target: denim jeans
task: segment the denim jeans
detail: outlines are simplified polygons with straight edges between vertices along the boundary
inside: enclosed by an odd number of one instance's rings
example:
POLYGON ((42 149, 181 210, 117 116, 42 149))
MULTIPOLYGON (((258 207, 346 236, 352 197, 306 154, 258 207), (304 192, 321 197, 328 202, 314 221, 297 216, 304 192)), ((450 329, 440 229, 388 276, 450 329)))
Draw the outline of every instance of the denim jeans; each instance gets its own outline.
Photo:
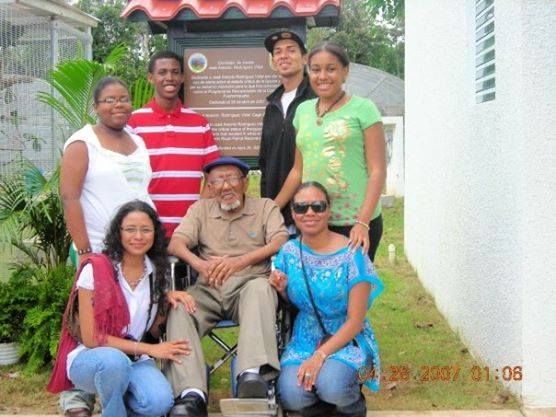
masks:
POLYGON ((285 409, 293 411, 301 411, 317 404, 319 400, 336 406, 336 413, 350 416, 365 415, 366 407, 360 389, 355 370, 342 362, 332 359, 328 359, 324 363, 317 377, 316 383, 313 391, 307 391, 297 384, 297 377, 298 365, 287 365, 282 367, 278 381, 278 386, 281 403, 285 409))
POLYGON ((102 404, 102 417, 145 416, 157 417, 166 414, 173 404, 173 397, 170 385, 152 360, 133 362, 120 350, 109 347, 99 347, 79 353, 72 363, 69 373, 70 379, 76 387, 90 393, 97 393, 102 404))

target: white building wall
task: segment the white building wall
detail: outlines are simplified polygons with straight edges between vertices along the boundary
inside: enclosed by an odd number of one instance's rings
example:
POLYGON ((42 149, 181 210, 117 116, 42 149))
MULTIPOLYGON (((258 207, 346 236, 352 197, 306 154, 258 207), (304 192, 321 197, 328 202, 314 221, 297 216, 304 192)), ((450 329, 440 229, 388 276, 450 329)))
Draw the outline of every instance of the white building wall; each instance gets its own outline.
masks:
POLYGON ((474 82, 475 0, 411 0, 406 3, 406 60, 405 219, 406 253, 425 286, 435 298, 437 305, 474 353, 494 369, 522 364, 524 371, 524 381, 511 384, 511 389, 522 396, 526 406, 556 407, 556 274, 556 169, 555 99, 556 3, 550 0, 495 0, 496 72, 496 100, 475 105, 474 82))
POLYGON ((524 165, 522 182, 525 217, 522 222, 520 243, 523 249, 523 268, 524 296, 523 308, 525 324, 523 331, 524 368, 530 377, 523 386, 523 398, 533 406, 556 407, 556 2, 552 0, 523 0, 521 8, 523 37, 521 47, 522 62, 523 135, 520 151, 524 165))
POLYGON ((404 197, 404 181, 405 177, 404 168, 405 164, 404 159, 404 120, 402 116, 396 117, 382 117, 387 143, 387 165, 386 188, 386 195, 400 197, 404 197))

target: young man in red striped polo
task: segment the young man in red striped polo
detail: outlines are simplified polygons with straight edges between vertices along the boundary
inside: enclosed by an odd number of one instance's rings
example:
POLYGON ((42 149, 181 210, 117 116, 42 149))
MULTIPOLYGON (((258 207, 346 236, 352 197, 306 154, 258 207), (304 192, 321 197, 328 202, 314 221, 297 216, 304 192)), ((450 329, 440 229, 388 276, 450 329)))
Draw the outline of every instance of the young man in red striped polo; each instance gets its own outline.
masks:
POLYGON ((162 51, 152 56, 149 62, 148 73, 148 80, 154 86, 155 92, 154 98, 144 107, 134 112, 128 122, 135 132, 142 137, 149 151, 151 165, 153 173, 149 188, 149 193, 154 203, 169 238, 191 205, 199 198, 203 166, 219 157, 219 152, 214 140, 210 126, 205 117, 184 106, 178 95, 184 80, 183 60, 172 51, 162 51))

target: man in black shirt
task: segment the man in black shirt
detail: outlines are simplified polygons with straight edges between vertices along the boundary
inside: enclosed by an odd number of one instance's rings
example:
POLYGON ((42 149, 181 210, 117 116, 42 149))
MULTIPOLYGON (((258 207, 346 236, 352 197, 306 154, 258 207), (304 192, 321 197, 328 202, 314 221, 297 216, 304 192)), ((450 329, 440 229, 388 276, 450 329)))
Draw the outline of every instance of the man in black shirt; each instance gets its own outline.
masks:
MULTIPOLYGON (((296 108, 301 102, 316 97, 311 88, 305 71, 306 59, 306 49, 301 37, 291 30, 287 29, 281 29, 272 33, 265 38, 265 47, 272 55, 272 62, 281 78, 281 85, 271 94, 267 98, 268 103, 264 114, 261 145, 259 155, 259 165, 262 174, 261 181, 261 197, 274 199, 281 189, 294 163, 295 149, 295 130, 292 124, 296 108)), ((294 224, 288 207, 285 207, 282 212, 288 229, 294 224)))

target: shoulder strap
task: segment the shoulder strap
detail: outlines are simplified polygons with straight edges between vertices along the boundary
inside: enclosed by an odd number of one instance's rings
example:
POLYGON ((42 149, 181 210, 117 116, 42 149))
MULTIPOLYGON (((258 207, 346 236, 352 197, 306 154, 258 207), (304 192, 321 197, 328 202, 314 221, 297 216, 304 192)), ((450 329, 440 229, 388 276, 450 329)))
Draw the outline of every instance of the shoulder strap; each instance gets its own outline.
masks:
POLYGON ((307 276, 303 260, 302 238, 300 235, 299 242, 299 248, 300 260, 302 269, 302 273, 307 289, 309 297, 311 303, 316 316, 320 327, 324 335, 327 335, 327 332, 321 317, 316 306, 307 276))
POLYGON ((143 333, 141 336, 141 340, 144 338, 147 333, 149 329, 149 322, 151 318, 152 314, 153 304, 154 306, 155 288, 153 274, 153 272, 151 272, 148 277, 149 281, 150 294, 149 295, 149 304, 147 320, 146 319, 145 328, 143 333))

